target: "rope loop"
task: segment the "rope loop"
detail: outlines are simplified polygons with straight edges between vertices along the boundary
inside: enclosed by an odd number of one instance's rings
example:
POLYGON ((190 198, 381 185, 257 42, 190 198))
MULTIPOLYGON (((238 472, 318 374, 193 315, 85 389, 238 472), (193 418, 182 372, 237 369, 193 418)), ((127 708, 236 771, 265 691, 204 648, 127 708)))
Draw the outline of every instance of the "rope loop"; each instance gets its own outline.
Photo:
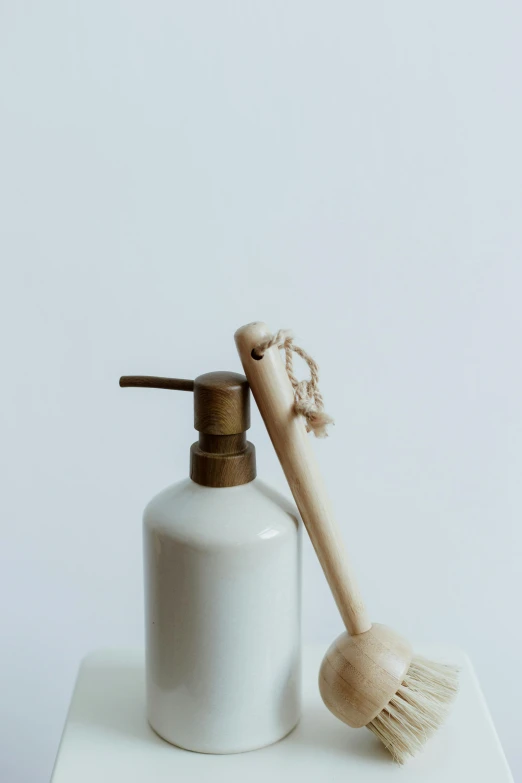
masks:
POLYGON ((254 350, 256 358, 261 358, 268 349, 275 346, 285 351, 285 365, 288 376, 294 391, 294 411, 305 418, 307 432, 313 432, 316 437, 323 438, 328 436, 327 426, 332 424, 333 420, 324 410, 324 401, 319 389, 319 368, 314 359, 300 347, 295 344, 293 335, 290 330, 282 329, 258 345, 254 350), (309 367, 311 378, 299 381, 294 373, 293 358, 294 353, 303 359, 309 367))

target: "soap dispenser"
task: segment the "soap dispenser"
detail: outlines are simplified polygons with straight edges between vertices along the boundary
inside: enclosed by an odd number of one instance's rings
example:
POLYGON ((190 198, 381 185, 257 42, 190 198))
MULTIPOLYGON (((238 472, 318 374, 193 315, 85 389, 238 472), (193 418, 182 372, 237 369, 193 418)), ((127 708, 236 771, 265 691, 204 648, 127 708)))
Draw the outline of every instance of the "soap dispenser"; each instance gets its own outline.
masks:
POLYGON ((196 377, 195 381, 141 376, 123 376, 119 385, 192 391, 194 395, 194 424, 200 439, 190 449, 190 477, 164 489, 148 503, 143 515, 146 648, 146 682, 148 721, 156 733, 174 745, 196 752, 223 754, 249 751, 278 741, 294 728, 300 717, 300 522, 295 506, 256 477, 255 447, 245 439, 250 425, 249 388, 245 376, 229 372, 213 372, 196 377))

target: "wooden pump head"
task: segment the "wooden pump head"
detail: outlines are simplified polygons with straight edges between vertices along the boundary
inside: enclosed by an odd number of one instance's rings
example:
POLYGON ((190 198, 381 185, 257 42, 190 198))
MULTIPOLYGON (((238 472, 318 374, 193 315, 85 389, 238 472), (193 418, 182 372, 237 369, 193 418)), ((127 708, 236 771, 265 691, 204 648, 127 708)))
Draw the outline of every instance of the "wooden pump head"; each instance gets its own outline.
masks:
POLYGON ((251 482, 256 476, 255 448, 246 438, 246 432, 250 426, 250 401, 249 386, 245 376, 233 372, 217 371, 198 376, 194 381, 190 380, 144 376, 122 376, 119 383, 121 387, 159 388, 194 392, 194 427, 199 433, 199 441, 191 445, 190 454, 190 477, 194 482, 211 487, 229 487, 251 482))

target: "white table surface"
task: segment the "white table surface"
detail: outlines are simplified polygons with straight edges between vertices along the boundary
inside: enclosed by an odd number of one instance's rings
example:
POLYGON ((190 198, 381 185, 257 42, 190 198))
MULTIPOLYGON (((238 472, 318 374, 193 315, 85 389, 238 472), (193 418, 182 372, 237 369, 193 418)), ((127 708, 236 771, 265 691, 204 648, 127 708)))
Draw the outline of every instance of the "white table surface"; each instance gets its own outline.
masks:
POLYGON ((122 650, 93 652, 82 662, 52 777, 52 783, 180 783, 187 781, 222 783, 287 783, 291 781, 322 783, 327 779, 360 783, 380 783, 388 780, 411 783, 514 783, 470 660, 461 652, 437 649, 419 651, 426 655, 453 661, 462 665, 461 689, 449 721, 427 745, 423 753, 403 767, 395 765, 377 739, 366 729, 353 730, 336 720, 322 704, 316 684, 319 665, 325 650, 321 646, 304 649, 303 672, 303 715, 299 725, 288 737, 274 745, 252 752, 228 756, 204 755, 181 750, 160 739, 147 724, 145 713, 143 655, 137 651, 122 650))

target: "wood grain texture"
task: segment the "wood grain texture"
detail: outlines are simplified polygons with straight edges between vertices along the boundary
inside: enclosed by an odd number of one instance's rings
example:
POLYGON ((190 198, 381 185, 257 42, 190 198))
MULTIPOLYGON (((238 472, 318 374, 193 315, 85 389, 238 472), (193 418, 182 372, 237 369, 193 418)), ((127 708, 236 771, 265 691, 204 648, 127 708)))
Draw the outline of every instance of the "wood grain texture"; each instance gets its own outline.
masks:
POLYGON ((121 376, 120 387, 159 388, 194 392, 194 426, 200 433, 199 442, 192 445, 190 453, 190 476, 196 483, 211 487, 230 487, 251 482, 256 476, 255 447, 247 441, 245 433, 250 426, 250 399, 248 382, 243 375, 224 371, 219 371, 200 375, 194 381, 190 380, 149 376, 121 376))
POLYGON ((119 383, 121 388, 130 387, 153 388, 172 390, 189 391, 194 391, 194 380, 151 376, 139 376, 121 376, 119 383))
POLYGON ((250 398, 248 380, 241 374, 223 371, 205 373, 197 377, 194 383, 194 427, 200 433, 199 442, 192 445, 190 460, 190 476, 196 483, 212 487, 230 487, 251 482, 256 476, 255 447, 246 440, 246 431, 250 426, 250 398))
POLYGON ((304 419, 294 413, 294 393, 278 349, 274 346, 266 351, 261 359, 253 359, 252 352, 255 346, 267 339, 271 333, 265 323, 257 322, 241 327, 234 336, 245 373, 309 535, 330 587, 347 630, 354 635, 368 631, 371 626, 351 568, 342 541, 305 427, 304 419))
POLYGON ((353 636, 344 633, 335 640, 328 650, 323 660, 319 675, 319 688, 324 702, 331 712, 344 722, 355 728, 367 725, 374 717, 380 713, 397 691, 407 673, 412 657, 412 651, 408 642, 391 629, 381 624, 373 624, 372 628, 367 632, 353 636))
MULTIPOLYGON (((229 453, 225 451, 207 451, 201 447, 201 435, 199 443, 192 444, 190 452, 190 478, 198 484, 211 487, 230 487, 248 483, 256 477, 256 469, 255 448, 253 444, 247 441, 243 433, 244 441, 244 447, 240 450, 234 450, 229 453)), ((224 447, 225 443, 219 446, 224 447)))
POLYGON ((194 428, 200 432, 215 435, 230 435, 240 433, 249 429, 250 421, 249 387, 246 378, 242 375, 230 372, 220 371, 203 374, 197 377, 194 383, 195 404, 194 409, 194 428))

